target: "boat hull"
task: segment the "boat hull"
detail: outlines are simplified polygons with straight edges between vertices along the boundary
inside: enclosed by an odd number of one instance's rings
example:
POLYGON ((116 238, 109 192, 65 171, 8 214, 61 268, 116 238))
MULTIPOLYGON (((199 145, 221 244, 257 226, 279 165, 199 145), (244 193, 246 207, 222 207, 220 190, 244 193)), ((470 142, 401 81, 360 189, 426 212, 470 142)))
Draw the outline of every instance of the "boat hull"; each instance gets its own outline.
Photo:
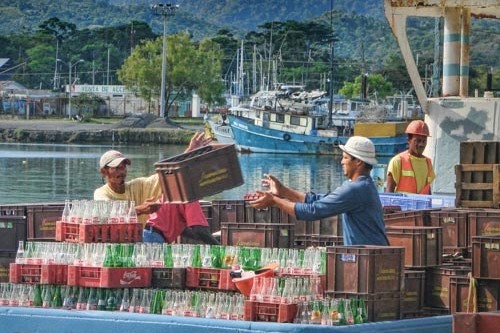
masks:
MULTIPOLYGON (((300 154, 329 155, 340 155, 341 151, 338 146, 347 142, 349 136, 327 136, 309 135, 287 132, 270 128, 266 128, 255 125, 253 119, 233 116, 228 116, 233 136, 234 141, 238 150, 242 152, 267 153, 300 154)), ((392 137, 370 137, 376 148, 377 156, 392 156, 406 149, 407 141, 406 134, 392 137)))
POLYGON ((234 144, 234 140, 233 138, 231 129, 229 125, 225 124, 218 123, 210 120, 208 120, 208 122, 215 137, 218 143, 225 144, 234 144))

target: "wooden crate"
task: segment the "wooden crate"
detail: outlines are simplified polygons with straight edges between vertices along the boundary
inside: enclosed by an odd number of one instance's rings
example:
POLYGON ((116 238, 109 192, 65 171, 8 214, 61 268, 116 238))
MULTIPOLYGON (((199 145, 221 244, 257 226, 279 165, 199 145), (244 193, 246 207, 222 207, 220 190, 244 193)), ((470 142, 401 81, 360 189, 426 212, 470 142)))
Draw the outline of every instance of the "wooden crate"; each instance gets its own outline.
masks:
POLYGON ((460 164, 500 164, 500 141, 470 141, 466 142, 460 142, 460 164))
POLYGON ((500 164, 461 164, 455 166, 456 180, 456 201, 457 207, 474 208, 500 208, 500 164))

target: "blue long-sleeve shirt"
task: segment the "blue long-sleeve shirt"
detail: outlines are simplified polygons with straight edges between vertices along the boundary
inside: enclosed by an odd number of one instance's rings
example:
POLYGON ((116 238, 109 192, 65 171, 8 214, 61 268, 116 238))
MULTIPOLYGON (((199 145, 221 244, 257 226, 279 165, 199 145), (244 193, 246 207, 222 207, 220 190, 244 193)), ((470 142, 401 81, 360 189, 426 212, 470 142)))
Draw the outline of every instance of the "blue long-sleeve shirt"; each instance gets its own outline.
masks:
POLYGON ((333 192, 325 194, 316 194, 312 192, 307 193, 304 203, 296 203, 295 208, 296 219, 309 221, 316 220, 327 217, 342 214, 342 220, 344 245, 379 245, 384 246, 389 245, 385 231, 385 227, 383 219, 383 210, 376 187, 371 177, 366 176, 362 176, 353 181, 346 181, 333 192))

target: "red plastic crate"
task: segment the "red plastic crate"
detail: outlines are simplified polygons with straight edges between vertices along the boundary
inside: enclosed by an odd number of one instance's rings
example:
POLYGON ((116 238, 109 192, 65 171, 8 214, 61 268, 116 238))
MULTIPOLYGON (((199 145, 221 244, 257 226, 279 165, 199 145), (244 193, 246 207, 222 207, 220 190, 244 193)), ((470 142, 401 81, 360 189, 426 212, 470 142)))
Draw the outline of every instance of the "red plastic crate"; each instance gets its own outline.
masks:
POLYGON ((68 280, 68 272, 67 265, 51 264, 22 264, 10 263, 9 279, 10 283, 44 284, 66 284, 68 280))
POLYGON ((296 315, 297 309, 297 304, 286 304, 268 303, 249 301, 244 301, 244 320, 249 321, 262 321, 269 322, 288 323, 292 323, 296 315))
POLYGON ((230 291, 237 291, 236 285, 232 282, 232 278, 230 275, 231 269, 206 268, 188 267, 186 269, 186 287, 230 291))
POLYGON ((75 286, 106 288, 125 288, 150 287, 152 279, 152 272, 151 268, 145 267, 120 268, 102 267, 76 266, 70 265, 68 268, 68 285, 75 286))
POLYGON ((369 293, 381 292, 402 291, 404 274, 404 248, 400 247, 386 246, 337 246, 335 247, 327 247, 327 291, 334 292, 369 293))
POLYGON ((56 233, 55 237, 57 241, 62 241, 80 243, 127 243, 142 242, 142 225, 139 223, 120 223, 98 224, 80 224, 58 221, 56 223, 56 233))

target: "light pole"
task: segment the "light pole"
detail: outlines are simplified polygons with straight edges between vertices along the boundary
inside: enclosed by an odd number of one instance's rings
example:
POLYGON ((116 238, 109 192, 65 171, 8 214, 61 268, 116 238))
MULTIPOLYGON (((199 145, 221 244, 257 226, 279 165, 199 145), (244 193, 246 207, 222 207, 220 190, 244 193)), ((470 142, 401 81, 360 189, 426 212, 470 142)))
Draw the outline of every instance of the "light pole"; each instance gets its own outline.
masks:
MULTIPOLYGON (((85 61, 82 59, 80 59, 74 63, 68 62, 70 63, 66 63, 68 65, 69 69, 68 88, 68 118, 71 119, 72 98, 72 68, 76 66, 79 62, 80 63, 85 61)), ((56 62, 65 62, 60 59, 57 59, 56 62)))
POLYGON ((156 4, 151 7, 154 15, 161 15, 163 18, 163 37, 162 60, 161 88, 160 101, 160 117, 165 117, 165 101, 166 79, 166 61, 167 56, 166 52, 167 44, 166 36, 167 32, 167 16, 173 16, 179 5, 175 5, 168 3, 166 4, 156 4))

